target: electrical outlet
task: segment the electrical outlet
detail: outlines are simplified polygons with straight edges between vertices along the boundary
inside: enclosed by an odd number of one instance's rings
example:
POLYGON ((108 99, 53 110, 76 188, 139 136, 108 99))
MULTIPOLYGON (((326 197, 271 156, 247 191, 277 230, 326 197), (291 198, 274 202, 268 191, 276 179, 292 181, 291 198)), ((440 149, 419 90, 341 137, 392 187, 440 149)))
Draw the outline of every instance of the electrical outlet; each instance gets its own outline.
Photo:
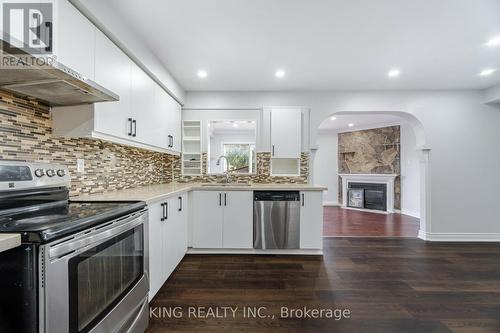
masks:
POLYGON ((85 160, 83 159, 77 159, 77 173, 84 173, 85 167, 85 160))

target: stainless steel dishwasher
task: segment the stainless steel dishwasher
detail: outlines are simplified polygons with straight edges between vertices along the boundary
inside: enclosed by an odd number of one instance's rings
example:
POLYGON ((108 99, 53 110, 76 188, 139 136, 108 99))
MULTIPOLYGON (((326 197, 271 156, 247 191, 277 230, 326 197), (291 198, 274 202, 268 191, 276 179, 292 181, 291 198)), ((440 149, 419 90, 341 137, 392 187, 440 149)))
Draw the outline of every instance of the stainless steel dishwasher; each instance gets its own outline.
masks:
POLYGON ((300 196, 298 191, 254 191, 254 249, 299 249, 300 245, 300 196))

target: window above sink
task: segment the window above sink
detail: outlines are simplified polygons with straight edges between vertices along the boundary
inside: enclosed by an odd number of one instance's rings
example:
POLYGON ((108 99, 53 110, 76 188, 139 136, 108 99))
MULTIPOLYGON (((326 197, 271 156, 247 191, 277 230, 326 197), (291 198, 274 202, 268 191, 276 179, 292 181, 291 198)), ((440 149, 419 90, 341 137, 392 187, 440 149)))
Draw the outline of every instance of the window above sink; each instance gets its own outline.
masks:
POLYGON ((208 161, 207 170, 209 174, 222 174, 227 170, 232 174, 256 174, 256 120, 213 120, 208 122, 208 161), (223 155, 227 158, 218 159, 223 155))

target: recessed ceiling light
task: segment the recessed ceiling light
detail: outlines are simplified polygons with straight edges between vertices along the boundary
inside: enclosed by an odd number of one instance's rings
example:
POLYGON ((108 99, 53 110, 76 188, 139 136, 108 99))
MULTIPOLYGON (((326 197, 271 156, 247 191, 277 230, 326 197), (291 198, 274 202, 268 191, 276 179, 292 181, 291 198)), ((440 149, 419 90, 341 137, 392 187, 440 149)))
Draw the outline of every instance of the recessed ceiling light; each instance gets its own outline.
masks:
POLYGON ((199 70, 197 74, 199 78, 202 78, 203 79, 207 77, 208 75, 208 73, 204 70, 199 70))
POLYGON ((233 123, 233 127, 238 127, 238 124, 237 123, 233 123))
POLYGON ((333 120, 331 121, 338 119, 334 116, 332 116, 331 115, 330 120, 333 120))
POLYGON ((275 72, 275 76, 278 78, 283 78, 286 74, 284 70, 278 70, 275 72))
POLYGON ((482 71, 477 75, 482 76, 488 76, 494 73, 495 71, 496 73, 496 69, 486 69, 482 71))
POLYGON ((352 123, 350 123, 349 122, 348 127, 352 127, 355 125, 352 123))
POLYGON ((401 73, 400 70, 396 69, 394 69, 390 70, 387 74, 387 76, 391 78, 395 78, 399 76, 400 76, 401 73))
POLYGON ((496 46, 500 46, 500 36, 497 36, 489 40, 486 44, 486 46, 492 47, 496 46))

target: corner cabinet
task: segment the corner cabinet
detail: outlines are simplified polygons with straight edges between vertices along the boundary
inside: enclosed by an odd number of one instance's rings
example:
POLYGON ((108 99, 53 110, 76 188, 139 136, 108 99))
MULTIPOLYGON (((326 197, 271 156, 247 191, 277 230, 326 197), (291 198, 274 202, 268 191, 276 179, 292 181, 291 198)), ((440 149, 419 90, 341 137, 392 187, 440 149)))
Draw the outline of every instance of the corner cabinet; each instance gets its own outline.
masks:
POLYGON ((182 194, 158 201, 148 205, 149 211, 148 231, 149 241, 148 270, 149 274, 150 286, 149 299, 151 300, 167 280, 184 256, 187 251, 188 239, 188 221, 187 210, 188 206, 187 199, 187 192, 182 194))
POLYGON ((221 248, 240 249, 253 249, 253 191, 194 191, 192 197, 192 220, 193 226, 192 243, 192 247, 196 249, 217 249, 221 248))
POLYGON ((322 240, 323 228, 323 191, 301 191, 300 194, 301 205, 300 210, 300 249, 322 249, 323 239, 322 240))

